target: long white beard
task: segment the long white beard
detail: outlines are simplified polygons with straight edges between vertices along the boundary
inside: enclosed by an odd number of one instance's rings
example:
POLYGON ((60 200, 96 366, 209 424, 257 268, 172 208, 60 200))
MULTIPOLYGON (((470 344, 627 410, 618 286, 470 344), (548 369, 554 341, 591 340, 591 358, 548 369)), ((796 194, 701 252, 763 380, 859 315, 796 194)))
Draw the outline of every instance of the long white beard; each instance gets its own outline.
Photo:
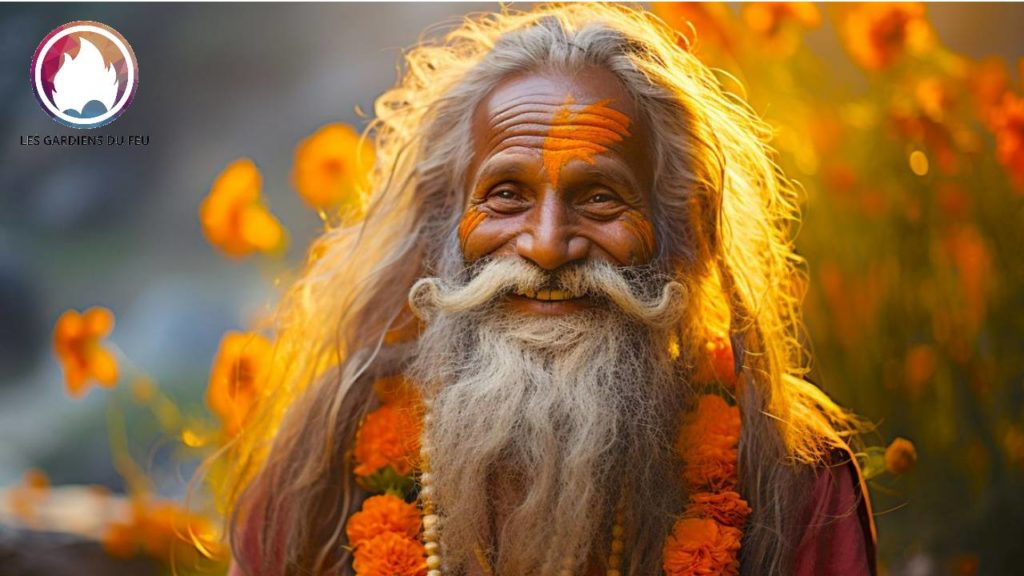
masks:
MULTIPOLYGON (((494 560, 497 575, 556 574, 565 567, 581 573, 592 555, 606 553, 613 509, 622 497, 628 507, 626 538, 631 558, 623 573, 655 574, 662 541, 682 500, 677 461, 672 450, 678 414, 689 390, 677 378, 668 351, 667 330, 682 308, 682 290, 672 285, 661 290, 661 297, 647 298, 628 293, 629 303, 594 308, 563 316, 532 316, 509 311, 500 297, 512 285, 544 283, 520 263, 495 261, 468 283, 454 288, 429 280, 414 287, 412 302, 429 320, 410 374, 425 386, 432 421, 428 429, 436 502, 443 516, 442 539, 447 567, 457 573, 475 559, 474 549, 480 547, 494 560), (495 526, 495 499, 507 490, 503 512, 501 526, 495 526)), ((614 269, 604 266, 573 272, 594 279, 585 289, 613 302, 614 269)), ((559 282, 563 285, 581 281, 576 277, 559 282)))

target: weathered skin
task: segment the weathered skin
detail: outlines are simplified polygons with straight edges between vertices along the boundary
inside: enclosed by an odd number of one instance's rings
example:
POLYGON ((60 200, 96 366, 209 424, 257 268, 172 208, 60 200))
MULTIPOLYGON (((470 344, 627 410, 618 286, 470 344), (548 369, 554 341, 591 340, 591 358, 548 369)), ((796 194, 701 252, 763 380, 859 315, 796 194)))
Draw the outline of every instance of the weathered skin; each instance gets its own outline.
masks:
MULTIPOLYGON (((647 128, 639 119, 628 93, 610 71, 595 69, 575 77, 553 74, 514 75, 501 83, 478 107, 474 115, 474 157, 467 176, 467 206, 458 231, 465 259, 470 262, 485 256, 520 256, 551 272, 568 264, 595 257, 620 265, 646 264, 654 257, 656 246, 649 206, 652 173, 647 128)), ((512 295, 509 302, 524 313, 567 314, 589 304, 585 298, 549 301, 512 295)))

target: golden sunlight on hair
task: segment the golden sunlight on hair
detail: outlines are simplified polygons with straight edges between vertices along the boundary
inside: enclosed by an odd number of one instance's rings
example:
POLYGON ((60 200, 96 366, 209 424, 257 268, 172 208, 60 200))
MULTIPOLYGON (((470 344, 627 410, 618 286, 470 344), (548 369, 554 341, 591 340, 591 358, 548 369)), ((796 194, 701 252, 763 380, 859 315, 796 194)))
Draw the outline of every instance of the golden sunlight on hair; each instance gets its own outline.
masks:
MULTIPOLYGON (((855 420, 804 378, 809 362, 801 337, 802 260, 792 250, 792 227, 798 220, 796 187, 777 169, 769 143, 770 130, 739 97, 724 90, 714 73, 685 48, 688 42, 654 15, 637 8, 600 4, 570 4, 468 18, 439 41, 426 40, 406 53, 402 80, 375 102, 376 117, 366 132, 374 145, 375 168, 370 179, 371 192, 363 221, 330 228, 312 244, 304 270, 290 287, 267 326, 274 333, 273 360, 250 417, 227 449, 229 475, 224 506, 235 510, 251 480, 259 478, 253 491, 284 490, 280 498, 260 511, 289 534, 288 559, 306 558, 317 571, 330 565, 330 547, 340 545, 341 535, 331 526, 304 526, 282 520, 289 514, 318 509, 326 516, 347 514, 352 509, 351 462, 344 455, 370 405, 372 392, 359 377, 389 358, 381 356, 387 333, 411 322, 404 304, 410 287, 419 278, 445 265, 447 247, 458 226, 466 166, 466 115, 493 84, 512 70, 582 65, 587 58, 612 68, 656 120, 663 118, 689 132, 690 140, 655 131, 659 155, 655 195, 666 216, 657 222, 659 245, 666 244, 661 264, 680 278, 692 295, 686 321, 678 329, 681 356, 693 365, 705 356, 704 343, 716 338, 734 345, 745 370, 737 391, 744 418, 739 467, 757 471, 764 461, 819 462, 858 427, 855 420), (544 43, 542 31, 596 43, 612 37, 620 52, 583 51, 585 58, 544 43)), ((747 483, 753 508, 765 515, 784 476, 767 471, 747 483)))

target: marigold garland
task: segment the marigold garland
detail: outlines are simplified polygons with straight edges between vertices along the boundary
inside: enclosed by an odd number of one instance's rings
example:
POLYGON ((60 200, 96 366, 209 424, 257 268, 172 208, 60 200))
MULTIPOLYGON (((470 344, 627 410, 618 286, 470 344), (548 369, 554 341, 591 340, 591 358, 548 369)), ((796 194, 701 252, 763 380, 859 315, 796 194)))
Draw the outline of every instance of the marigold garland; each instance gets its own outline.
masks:
MULTIPOLYGON (((663 569, 668 576, 683 576, 711 574, 733 576, 739 573, 738 555, 742 538, 742 529, 751 512, 750 507, 738 492, 738 445, 741 429, 741 419, 738 407, 731 405, 719 394, 707 394, 699 397, 695 408, 681 427, 676 448, 684 462, 683 477, 688 489, 689 501, 682 518, 676 522, 663 550, 663 569)), ((735 380, 718 379, 731 393, 735 380)))
POLYGON ((422 521, 418 507, 405 501, 404 487, 413 485, 412 472, 419 454, 422 425, 422 409, 415 388, 402 377, 378 379, 373 389, 382 405, 366 416, 358 431, 353 455, 356 462, 354 473, 371 492, 387 492, 382 495, 372 496, 363 502, 361 509, 347 520, 346 529, 349 545, 353 550, 353 569, 358 576, 423 576, 427 574, 426 549, 419 539, 422 521), (386 480, 383 484, 366 484, 367 477, 384 473, 386 480))
MULTIPOLYGON (((403 487, 411 486, 422 433, 422 405, 414 386, 400 376, 378 380, 373 389, 383 404, 365 418, 358 431, 354 453, 357 480, 386 470, 397 477, 387 488, 377 487, 370 491, 388 492, 366 499, 361 510, 350 517, 346 525, 349 544, 354 551, 353 568, 357 576, 424 576, 428 574, 428 549, 419 539, 423 525, 418 508, 402 499, 411 495, 403 487)), ((663 547, 663 569, 668 576, 716 575, 734 576, 739 574, 739 555, 744 525, 752 510, 738 492, 737 462, 741 423, 739 409, 717 394, 701 395, 680 429, 677 450, 683 461, 683 476, 689 497, 685 511, 675 524, 663 547)), ((429 574, 440 574, 439 558, 431 556, 429 574)), ((732 393, 735 379, 715 378, 732 393)))

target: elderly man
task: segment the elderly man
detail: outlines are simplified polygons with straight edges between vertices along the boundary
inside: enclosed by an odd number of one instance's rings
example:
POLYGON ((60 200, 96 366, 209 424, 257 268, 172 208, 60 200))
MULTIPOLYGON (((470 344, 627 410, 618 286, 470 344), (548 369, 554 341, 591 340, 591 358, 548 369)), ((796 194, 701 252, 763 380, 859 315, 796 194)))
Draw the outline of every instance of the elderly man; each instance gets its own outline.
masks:
POLYGON ((797 270, 787 224, 795 219, 794 191, 770 159, 763 125, 655 18, 641 11, 604 5, 571 5, 469 20, 443 40, 408 52, 404 80, 378 100, 374 133, 378 161, 367 217, 357 226, 332 229, 313 246, 307 270, 282 304, 278 334, 282 368, 258 418, 243 435, 233 535, 237 574, 498 575, 874 574, 874 529, 860 475, 845 443, 856 422, 804 379, 806 354, 800 345, 797 270))

